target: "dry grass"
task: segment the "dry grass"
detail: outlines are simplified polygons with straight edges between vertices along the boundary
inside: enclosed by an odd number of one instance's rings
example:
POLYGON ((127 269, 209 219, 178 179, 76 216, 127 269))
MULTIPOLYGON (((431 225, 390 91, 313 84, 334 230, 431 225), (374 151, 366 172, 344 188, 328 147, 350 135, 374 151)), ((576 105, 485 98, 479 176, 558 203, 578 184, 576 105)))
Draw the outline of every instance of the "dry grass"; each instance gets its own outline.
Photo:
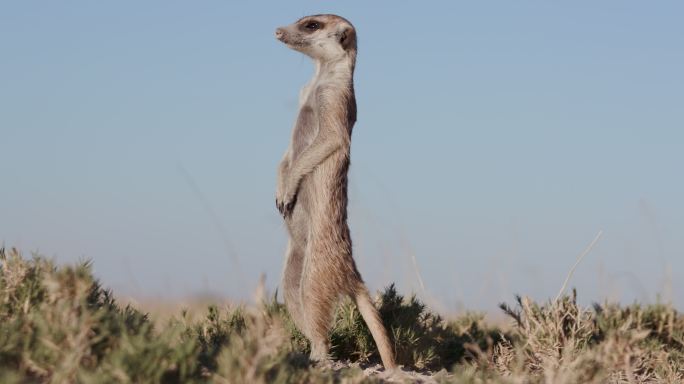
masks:
MULTIPOLYGON (((376 382, 386 380, 402 380, 400 376, 368 374, 379 360, 370 335, 354 305, 346 300, 339 306, 331 336, 334 358, 348 363, 318 368, 307 359, 308 343, 294 327, 283 305, 272 299, 257 307, 201 305, 190 311, 164 307, 159 312, 165 315, 154 321, 131 305, 121 306, 93 277, 89 265, 57 266, 42 257, 23 258, 16 250, 0 251, 0 382, 167 383, 376 382), (193 315, 201 308, 202 316, 193 315)), ((488 324, 482 315, 473 313, 446 320, 429 310, 416 297, 404 297, 391 286, 376 300, 382 316, 392 336, 398 360, 406 371, 420 371, 425 375, 405 375, 406 381, 533 383, 681 383, 684 379, 684 318, 668 305, 628 306, 606 304, 583 308, 577 304, 575 292, 542 305, 519 296, 514 306, 501 305, 513 324, 505 329, 488 324)))

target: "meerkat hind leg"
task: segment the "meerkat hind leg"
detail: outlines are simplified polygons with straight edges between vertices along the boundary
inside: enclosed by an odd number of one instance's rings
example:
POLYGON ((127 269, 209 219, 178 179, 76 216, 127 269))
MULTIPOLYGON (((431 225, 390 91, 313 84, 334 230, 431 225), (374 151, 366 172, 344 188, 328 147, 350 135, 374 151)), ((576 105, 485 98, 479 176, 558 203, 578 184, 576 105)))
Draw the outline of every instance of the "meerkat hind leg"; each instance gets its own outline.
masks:
POLYGON ((294 323, 301 329, 301 325, 304 320, 303 309, 301 299, 301 280, 304 261, 304 249, 295 240, 291 239, 288 244, 286 260, 282 281, 283 291, 283 295, 286 307, 294 323))
POLYGON ((311 351, 310 358, 315 361, 324 362, 330 359, 329 352, 330 347, 329 334, 333 319, 333 311, 339 295, 332 285, 330 279, 323 276, 318 276, 311 270, 305 270, 301 288, 302 298, 305 319, 300 327, 311 343, 311 351))

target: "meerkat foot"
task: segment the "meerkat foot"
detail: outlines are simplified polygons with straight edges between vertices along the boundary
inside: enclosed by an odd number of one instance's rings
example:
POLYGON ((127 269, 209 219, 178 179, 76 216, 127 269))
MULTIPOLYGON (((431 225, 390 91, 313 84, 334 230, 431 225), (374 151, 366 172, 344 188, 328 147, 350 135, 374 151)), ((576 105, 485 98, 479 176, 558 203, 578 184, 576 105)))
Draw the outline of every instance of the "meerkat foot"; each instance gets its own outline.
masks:
POLYGON ((313 340, 311 346, 310 360, 314 361, 318 363, 324 363, 329 362, 332 360, 329 354, 329 348, 327 343, 322 341, 317 342, 313 340))

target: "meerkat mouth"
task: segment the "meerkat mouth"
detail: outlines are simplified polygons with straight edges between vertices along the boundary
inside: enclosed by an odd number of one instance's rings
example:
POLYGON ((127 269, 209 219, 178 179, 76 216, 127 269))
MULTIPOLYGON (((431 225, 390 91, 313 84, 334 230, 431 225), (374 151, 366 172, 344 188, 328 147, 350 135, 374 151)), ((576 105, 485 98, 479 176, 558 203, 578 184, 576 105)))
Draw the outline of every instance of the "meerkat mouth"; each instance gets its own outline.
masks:
POLYGON ((277 39, 279 40, 285 44, 292 47, 301 47, 305 45, 306 45, 303 40, 299 39, 292 39, 286 36, 277 39))

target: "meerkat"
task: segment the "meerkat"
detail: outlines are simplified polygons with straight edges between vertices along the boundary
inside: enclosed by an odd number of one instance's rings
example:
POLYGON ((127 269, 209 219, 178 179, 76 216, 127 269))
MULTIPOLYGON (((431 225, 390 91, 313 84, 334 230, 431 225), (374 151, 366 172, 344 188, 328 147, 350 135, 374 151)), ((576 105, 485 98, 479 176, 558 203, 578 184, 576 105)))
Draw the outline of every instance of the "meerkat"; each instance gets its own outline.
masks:
POLYGON ((350 233, 347 223, 347 174, 350 163, 350 149, 352 128, 356 120, 356 105, 353 80, 357 51, 356 32, 350 21, 335 15, 314 15, 305 17, 288 26, 276 28, 276 38, 291 48, 312 58, 315 64, 315 73, 312 79, 300 92, 298 114, 289 146, 278 168, 276 204, 285 221, 289 237, 282 284, 285 303, 296 325, 311 342, 311 360, 323 361, 329 358, 329 334, 335 305, 342 294, 353 298, 376 343, 384 366, 388 369, 397 367, 389 337, 353 259, 350 233))

